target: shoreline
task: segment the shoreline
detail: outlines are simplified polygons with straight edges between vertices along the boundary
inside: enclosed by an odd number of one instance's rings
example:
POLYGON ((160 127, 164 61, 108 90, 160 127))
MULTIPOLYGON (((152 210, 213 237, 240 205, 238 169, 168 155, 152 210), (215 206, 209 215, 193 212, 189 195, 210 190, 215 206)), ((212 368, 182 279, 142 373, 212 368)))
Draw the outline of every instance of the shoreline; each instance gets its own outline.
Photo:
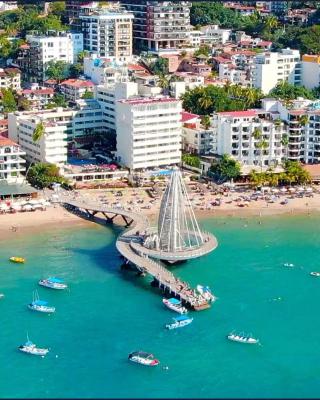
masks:
MULTIPOLYGON (((0 215, 0 240, 10 240, 28 234, 37 234, 41 232, 45 232, 63 229, 86 227, 85 228, 96 226, 96 222, 83 219, 69 212, 59 205, 49 207, 46 211, 39 211, 0 215)), ((306 216, 320 214, 320 209, 317 207, 298 207, 289 209, 281 206, 274 207, 255 208, 216 208, 212 210, 195 210, 196 217, 201 221, 205 219, 220 218, 261 218, 281 216, 287 217, 306 216)), ((152 225, 155 225, 158 214, 156 210, 144 210, 152 225)))

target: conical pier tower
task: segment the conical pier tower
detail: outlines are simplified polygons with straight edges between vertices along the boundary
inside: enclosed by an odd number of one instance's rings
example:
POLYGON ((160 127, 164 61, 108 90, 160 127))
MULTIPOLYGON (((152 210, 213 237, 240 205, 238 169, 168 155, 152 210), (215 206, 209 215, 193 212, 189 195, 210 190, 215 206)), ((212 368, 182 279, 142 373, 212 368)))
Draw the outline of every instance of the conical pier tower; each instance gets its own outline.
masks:
POLYGON ((217 240, 212 234, 201 231, 194 213, 181 172, 178 168, 174 168, 162 198, 159 215, 157 232, 150 235, 145 239, 143 244, 135 242, 130 245, 138 252, 152 258, 165 260, 175 262, 199 257, 213 251, 217 246, 217 240))

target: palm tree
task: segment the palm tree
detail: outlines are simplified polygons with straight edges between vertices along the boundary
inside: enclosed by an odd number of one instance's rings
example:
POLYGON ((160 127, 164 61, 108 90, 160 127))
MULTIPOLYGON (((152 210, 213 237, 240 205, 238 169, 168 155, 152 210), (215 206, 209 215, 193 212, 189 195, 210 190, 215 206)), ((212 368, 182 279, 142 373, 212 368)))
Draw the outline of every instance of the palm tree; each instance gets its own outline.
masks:
POLYGON ((288 150, 289 140, 289 136, 287 134, 283 134, 282 136, 281 143, 283 147, 284 145, 285 149, 285 160, 289 159, 288 158, 288 150))
POLYGON ((309 116, 305 114, 306 115, 303 115, 299 116, 299 123, 300 125, 305 127, 308 124, 309 120, 309 116))
POLYGON ((201 117, 201 123, 204 127, 207 131, 208 130, 211 124, 211 120, 209 115, 205 115, 201 117))
POLYGON ((268 142, 265 140, 264 139, 260 140, 257 144, 256 142, 256 149, 257 147, 260 151, 260 163, 261 173, 262 171, 262 163, 263 151, 267 149, 269 146, 268 142))
POLYGON ((32 135, 32 139, 34 142, 38 142, 43 136, 45 132, 45 127, 42 121, 38 123, 35 128, 32 135))
POLYGON ((253 132, 252 135, 253 138, 257 140, 261 139, 262 135, 262 133, 261 129, 256 127, 253 132))
POLYGON ((269 32, 273 30, 278 27, 279 22, 278 21, 277 17, 273 15, 271 15, 267 17, 265 21, 265 27, 269 32))
POLYGON ((198 104, 199 102, 200 107, 203 108, 204 114, 207 112, 212 105, 213 104, 212 99, 207 93, 203 93, 203 94, 200 98, 198 104))
POLYGON ((167 94, 168 90, 170 86, 170 76, 164 74, 160 74, 158 78, 158 86, 162 88, 164 94, 167 94))

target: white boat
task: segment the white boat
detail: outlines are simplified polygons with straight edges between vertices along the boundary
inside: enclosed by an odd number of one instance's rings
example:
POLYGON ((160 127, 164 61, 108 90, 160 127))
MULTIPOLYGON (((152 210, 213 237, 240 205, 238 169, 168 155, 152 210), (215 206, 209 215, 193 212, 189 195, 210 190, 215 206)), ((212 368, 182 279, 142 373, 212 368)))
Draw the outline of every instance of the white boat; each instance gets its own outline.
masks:
POLYGON ((44 301, 40 300, 38 294, 36 290, 33 294, 33 299, 32 303, 28 304, 28 308, 34 311, 36 311, 44 313, 54 313, 55 311, 55 307, 49 306, 47 301, 44 301))
POLYGON ((170 309, 181 314, 185 314, 189 311, 184 307, 183 308, 181 301, 178 300, 174 298, 166 299, 164 297, 163 302, 163 304, 167 306, 170 309))
POLYGON ((49 351, 49 349, 45 348, 39 348, 29 340, 29 337, 27 341, 24 345, 20 345, 18 349, 23 352, 26 353, 34 355, 43 356, 45 356, 49 351))
POLYGON ((256 344, 260 341, 259 340, 252 337, 250 333, 250 335, 240 335, 232 333, 230 333, 227 337, 229 340, 238 342, 243 343, 252 344, 256 344))
POLYGON ((4 298, 6 296, 2 293, 0 293, 0 299, 4 298))
POLYGON ((320 276, 320 272, 311 272, 310 275, 319 277, 320 276))
POLYGON ((182 315, 172 319, 174 322, 170 324, 166 324, 166 326, 165 327, 170 330, 185 326, 190 324, 193 320, 194 319, 185 315, 182 315))
POLYGON ((284 263, 283 266, 286 267, 294 267, 294 264, 290 263, 284 263))
POLYGON ((141 364, 147 366, 156 366, 160 364, 160 361, 154 358, 154 356, 150 353, 148 353, 140 351, 136 351, 129 354, 128 359, 133 362, 141 364))
POLYGON ((44 279, 39 281, 39 285, 50 288, 60 290, 66 289, 68 287, 61 279, 54 277, 49 277, 48 279, 44 279))
POLYGON ((205 298, 205 300, 210 301, 208 302, 213 302, 217 299, 216 298, 212 293, 209 287, 207 286, 197 285, 196 289, 201 295, 201 296, 205 298))

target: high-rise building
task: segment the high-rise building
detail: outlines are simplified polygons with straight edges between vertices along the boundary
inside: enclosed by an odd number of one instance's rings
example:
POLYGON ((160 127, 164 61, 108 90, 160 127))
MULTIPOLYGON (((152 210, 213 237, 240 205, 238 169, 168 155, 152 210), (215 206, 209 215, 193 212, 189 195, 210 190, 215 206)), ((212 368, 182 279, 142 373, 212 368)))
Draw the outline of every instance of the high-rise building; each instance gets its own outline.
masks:
POLYGON ((0 135, 0 183, 4 181, 11 183, 16 183, 23 180, 21 173, 26 171, 25 164, 26 160, 22 157, 26 155, 21 149, 19 145, 11 140, 0 135))
POLYGON ((46 78, 46 71, 49 61, 64 61, 67 63, 72 63, 76 61, 78 53, 83 50, 83 35, 80 33, 76 33, 56 32, 55 35, 27 35, 26 37, 28 44, 23 46, 17 59, 18 64, 24 74, 24 78, 28 77, 30 81, 37 82, 43 82, 46 78))
POLYGON ((81 32, 81 26, 80 15, 85 15, 89 13, 98 6, 98 1, 80 0, 66 0, 65 5, 66 3, 65 16, 72 30, 76 32, 81 32))
POLYGON ((176 49, 185 45, 188 41, 188 36, 190 28, 190 12, 191 2, 187 1, 158 1, 122 0, 122 4, 131 12, 134 14, 133 31, 134 47, 135 51, 143 50, 158 51, 169 49, 176 49))
POLYGON ((177 164, 181 161, 181 146, 182 134, 181 111, 181 101, 170 98, 138 98, 134 99, 122 100, 116 103, 117 156, 120 163, 132 170, 142 169, 156 167, 160 167, 177 164))
POLYGON ((113 60, 124 61, 130 60, 132 56, 132 25, 133 15, 122 8, 108 8, 106 9, 98 9, 89 15, 81 15, 82 31, 84 35, 84 49, 96 54, 100 57, 107 57, 113 60))
POLYGON ((282 49, 281 52, 267 52, 257 55, 254 60, 253 70, 252 72, 253 86, 261 89, 263 93, 267 94, 280 82, 288 81, 291 84, 301 84, 301 69, 300 54, 299 50, 293 50, 288 48, 286 49, 282 49))

